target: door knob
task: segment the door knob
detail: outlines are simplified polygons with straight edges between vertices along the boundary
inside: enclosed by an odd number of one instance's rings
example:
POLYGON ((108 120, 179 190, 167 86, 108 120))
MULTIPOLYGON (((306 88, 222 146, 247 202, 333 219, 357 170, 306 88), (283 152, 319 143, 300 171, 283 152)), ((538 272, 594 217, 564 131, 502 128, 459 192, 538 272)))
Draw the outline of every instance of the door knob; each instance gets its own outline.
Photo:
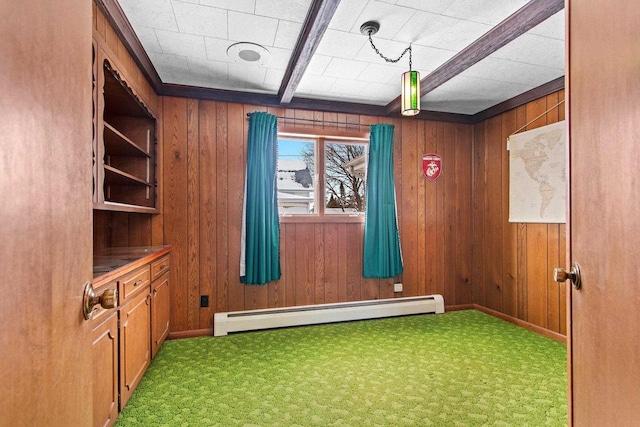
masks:
POLYGON ((564 282, 568 279, 572 282, 576 290, 579 290, 581 287, 581 277, 580 266, 576 263, 572 263, 571 271, 567 272, 564 268, 554 268, 554 280, 557 282, 564 282))
POLYGON ((83 315, 85 320, 89 320, 92 315, 94 306, 99 304, 106 309, 115 308, 117 305, 117 296, 118 294, 116 289, 107 289, 100 295, 96 295, 91 283, 87 282, 85 286, 83 298, 83 315))

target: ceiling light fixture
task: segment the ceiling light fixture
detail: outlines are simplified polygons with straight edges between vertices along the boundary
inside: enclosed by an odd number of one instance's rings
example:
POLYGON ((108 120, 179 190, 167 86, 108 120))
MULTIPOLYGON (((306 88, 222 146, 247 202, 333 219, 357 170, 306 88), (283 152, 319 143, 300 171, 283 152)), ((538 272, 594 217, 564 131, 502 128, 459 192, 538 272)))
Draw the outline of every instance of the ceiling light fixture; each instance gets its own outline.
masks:
POLYGON ((380 27, 379 21, 366 21, 360 28, 361 33, 368 36, 370 44, 376 53, 387 62, 392 63, 396 63, 409 51, 409 71, 402 74, 401 81, 402 88, 401 97, 401 114, 405 116, 412 116, 417 115, 420 111, 420 82, 419 71, 412 71, 412 50, 411 43, 402 53, 397 59, 392 59, 383 55, 374 44, 371 36, 377 33, 380 27))
POLYGON ((227 50, 227 54, 232 61, 243 63, 250 63, 262 66, 265 66, 268 62, 270 58, 270 52, 264 47, 255 43, 245 42, 241 42, 230 45, 227 50))

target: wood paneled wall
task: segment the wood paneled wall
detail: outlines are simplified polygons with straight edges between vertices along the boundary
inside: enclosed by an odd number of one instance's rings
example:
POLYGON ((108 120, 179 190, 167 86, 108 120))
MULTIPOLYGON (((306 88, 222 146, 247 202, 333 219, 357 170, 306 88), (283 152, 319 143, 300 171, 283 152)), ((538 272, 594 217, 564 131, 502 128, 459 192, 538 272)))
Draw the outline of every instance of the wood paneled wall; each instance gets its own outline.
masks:
POLYGON ((506 146, 507 137, 521 127, 542 114, 540 118, 528 125, 525 131, 564 120, 564 103, 544 114, 548 110, 564 99, 564 90, 529 103, 474 125, 473 188, 473 302, 477 304, 561 334, 566 335, 566 286, 553 281, 552 272, 554 267, 566 265, 566 226, 562 224, 529 224, 508 222, 509 182, 509 161, 506 146))
MULTIPOLYGON (((283 223, 281 227, 281 254, 283 275, 280 281, 263 286, 249 286, 239 283, 240 234, 247 132, 246 114, 253 111, 267 111, 273 114, 294 118, 312 118, 343 123, 333 128, 360 130, 355 124, 390 122, 396 126, 394 152, 399 221, 405 271, 397 280, 404 282, 403 296, 442 293, 447 305, 471 304, 472 300, 471 277, 471 194, 472 126, 468 125, 260 107, 247 105, 180 98, 163 98, 164 202, 162 207, 165 243, 173 245, 171 279, 171 327, 173 332, 211 328, 214 312, 394 297, 392 280, 366 280, 362 278, 362 246, 363 224, 307 223, 283 223), (443 158, 443 174, 435 183, 429 182, 421 175, 421 157, 428 152, 438 152, 443 158), (210 308, 199 308, 200 295, 210 295, 210 308)), ((288 120, 286 125, 301 126, 288 120)))

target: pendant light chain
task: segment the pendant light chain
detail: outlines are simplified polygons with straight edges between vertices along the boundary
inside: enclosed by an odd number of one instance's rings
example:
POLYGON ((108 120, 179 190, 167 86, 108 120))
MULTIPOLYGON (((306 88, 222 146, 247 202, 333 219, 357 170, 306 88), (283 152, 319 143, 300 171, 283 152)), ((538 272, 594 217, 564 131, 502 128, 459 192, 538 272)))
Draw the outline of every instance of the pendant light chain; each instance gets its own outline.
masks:
POLYGON ((373 42, 372 35, 377 33, 380 28, 379 22, 375 21, 367 21, 361 25, 360 30, 361 34, 368 35, 369 42, 373 50, 383 59, 388 63, 398 63, 408 51, 409 53, 409 71, 402 73, 401 80, 400 113, 404 116, 417 116, 420 112, 420 100, 421 96, 420 85, 420 75, 418 71, 412 70, 412 47, 411 43, 396 59, 386 57, 380 51, 373 42))
POLYGON ((374 44, 371 35, 371 31, 368 31, 368 35, 369 41, 372 47, 376 53, 388 63, 396 63, 409 51, 409 69, 412 70, 412 48, 411 44, 407 47, 397 59, 387 58, 389 57, 384 56, 374 44))

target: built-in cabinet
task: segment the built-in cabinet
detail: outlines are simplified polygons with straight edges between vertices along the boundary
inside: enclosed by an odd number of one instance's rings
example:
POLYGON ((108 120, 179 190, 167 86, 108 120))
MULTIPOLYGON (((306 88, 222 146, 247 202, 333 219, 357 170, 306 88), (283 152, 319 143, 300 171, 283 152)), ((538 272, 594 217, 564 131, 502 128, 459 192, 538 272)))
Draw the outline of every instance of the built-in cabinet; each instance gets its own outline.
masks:
POLYGON ((104 15, 101 1, 93 5, 92 73, 93 129, 92 148, 94 228, 94 278, 92 283, 96 296, 109 289, 117 290, 117 307, 109 309, 96 306, 90 318, 93 334, 92 349, 94 364, 93 402, 94 426, 112 426, 127 403, 168 334, 170 301, 169 280, 171 247, 167 246, 141 246, 163 243, 162 234, 151 239, 151 222, 158 218, 160 201, 158 156, 163 152, 158 143, 161 121, 159 98, 104 15))
POLYGON ((106 309, 96 305, 91 318, 93 329, 94 389, 94 426, 110 426, 114 424, 120 411, 124 408, 167 336, 169 331, 169 295, 170 247, 112 248, 94 257, 94 288, 97 295, 101 295, 107 289, 118 289, 118 308, 106 309))
POLYGON ((158 213, 157 206, 156 153, 157 138, 156 134, 157 122, 155 117, 140 99, 115 66, 116 62, 109 58, 106 52, 94 44, 94 50, 98 49, 97 54, 94 52, 94 81, 94 129, 93 154, 94 187, 93 200, 95 209, 147 213, 158 213))

